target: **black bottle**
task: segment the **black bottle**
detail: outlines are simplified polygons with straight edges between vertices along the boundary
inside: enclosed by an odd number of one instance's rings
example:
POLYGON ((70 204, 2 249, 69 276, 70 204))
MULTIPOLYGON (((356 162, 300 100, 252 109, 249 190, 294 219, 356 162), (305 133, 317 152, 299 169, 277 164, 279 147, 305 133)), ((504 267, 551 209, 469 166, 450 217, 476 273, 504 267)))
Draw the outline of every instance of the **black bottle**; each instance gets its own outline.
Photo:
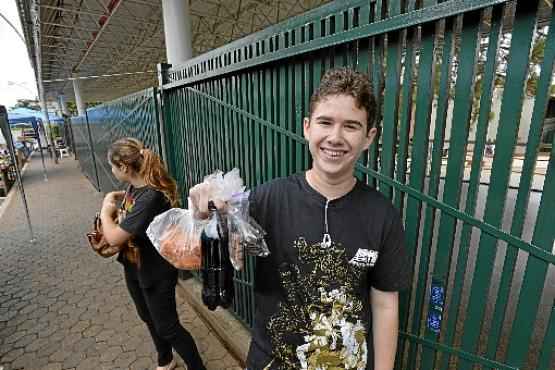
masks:
POLYGON ((210 218, 215 216, 217 221, 217 228, 219 239, 212 238, 206 235, 204 231, 201 236, 202 260, 202 277, 203 281, 202 296, 203 303, 211 310, 215 310, 219 306, 227 309, 232 304, 234 293, 233 270, 229 256, 227 219, 215 208, 214 202, 210 201, 208 207, 210 214, 210 218))

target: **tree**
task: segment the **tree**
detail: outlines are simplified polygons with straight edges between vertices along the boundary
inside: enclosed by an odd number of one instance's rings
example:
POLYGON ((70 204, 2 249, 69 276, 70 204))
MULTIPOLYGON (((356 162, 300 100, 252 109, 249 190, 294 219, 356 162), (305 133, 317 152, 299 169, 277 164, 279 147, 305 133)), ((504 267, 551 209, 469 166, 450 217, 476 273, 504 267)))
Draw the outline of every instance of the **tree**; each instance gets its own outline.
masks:
MULTIPOLYGON (((67 101, 66 103, 68 109, 72 115, 77 115, 78 113, 77 107, 74 101, 67 101)), ((102 104, 102 102, 87 102, 86 105, 86 109, 91 108, 98 105, 102 104)))
POLYGON ((39 101, 30 99, 17 99, 17 100, 16 104, 12 107, 11 106, 12 109, 19 108, 26 108, 38 111, 41 111, 41 107, 39 101))

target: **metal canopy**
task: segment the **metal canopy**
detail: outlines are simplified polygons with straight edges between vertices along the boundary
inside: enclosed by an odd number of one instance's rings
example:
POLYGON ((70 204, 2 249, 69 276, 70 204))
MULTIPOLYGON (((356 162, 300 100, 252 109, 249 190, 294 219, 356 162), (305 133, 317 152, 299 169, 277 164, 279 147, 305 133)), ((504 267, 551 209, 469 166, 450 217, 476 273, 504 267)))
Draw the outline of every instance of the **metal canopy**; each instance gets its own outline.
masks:
MULTIPOLYGON (((19 10, 29 54, 36 72, 42 75, 46 100, 54 100, 59 94, 64 94, 67 100, 75 100, 71 79, 73 74, 84 77, 99 76, 103 77, 81 79, 81 91, 85 101, 104 101, 113 99, 157 84, 156 64, 166 60, 161 0, 16 0, 19 10), (36 44, 33 36, 38 34, 36 44)), ((189 0, 192 14, 193 54, 198 55, 323 4, 331 0, 189 0)))

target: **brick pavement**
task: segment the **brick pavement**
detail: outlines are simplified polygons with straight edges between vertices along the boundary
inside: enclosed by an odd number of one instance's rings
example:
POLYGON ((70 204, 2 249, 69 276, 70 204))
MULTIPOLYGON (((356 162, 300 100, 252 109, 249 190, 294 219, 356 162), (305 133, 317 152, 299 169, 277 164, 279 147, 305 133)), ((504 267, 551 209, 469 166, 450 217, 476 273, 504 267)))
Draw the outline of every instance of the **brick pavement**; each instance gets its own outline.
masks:
MULTIPOLYGON (((155 353, 146 328, 137 315, 124 285, 121 266, 112 259, 102 259, 89 250, 84 237, 94 214, 100 205, 102 198, 81 174, 76 161, 65 157, 58 166, 48 161, 49 182, 43 182, 39 158, 35 155, 26 171, 24 180, 37 241, 30 245, 21 201, 18 194, 8 205, 0 221, 0 370, 31 369, 60 370, 65 369, 81 370, 94 369, 155 369, 155 353)), ((224 348, 191 307, 178 296, 178 302, 181 321, 193 334, 209 370, 239 369, 238 363, 224 348)))

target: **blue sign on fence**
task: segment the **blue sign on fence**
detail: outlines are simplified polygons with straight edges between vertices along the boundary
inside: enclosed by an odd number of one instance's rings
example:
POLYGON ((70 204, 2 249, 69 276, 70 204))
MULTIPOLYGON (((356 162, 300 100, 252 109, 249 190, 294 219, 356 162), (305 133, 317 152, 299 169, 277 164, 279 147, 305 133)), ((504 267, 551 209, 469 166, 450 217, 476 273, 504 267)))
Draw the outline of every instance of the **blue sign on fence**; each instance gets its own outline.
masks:
POLYGON ((432 283, 430 293, 430 302, 428 315, 427 320, 427 326, 431 331, 435 333, 439 333, 441 328, 442 315, 444 307, 445 299, 445 291, 442 281, 432 280, 432 283))

